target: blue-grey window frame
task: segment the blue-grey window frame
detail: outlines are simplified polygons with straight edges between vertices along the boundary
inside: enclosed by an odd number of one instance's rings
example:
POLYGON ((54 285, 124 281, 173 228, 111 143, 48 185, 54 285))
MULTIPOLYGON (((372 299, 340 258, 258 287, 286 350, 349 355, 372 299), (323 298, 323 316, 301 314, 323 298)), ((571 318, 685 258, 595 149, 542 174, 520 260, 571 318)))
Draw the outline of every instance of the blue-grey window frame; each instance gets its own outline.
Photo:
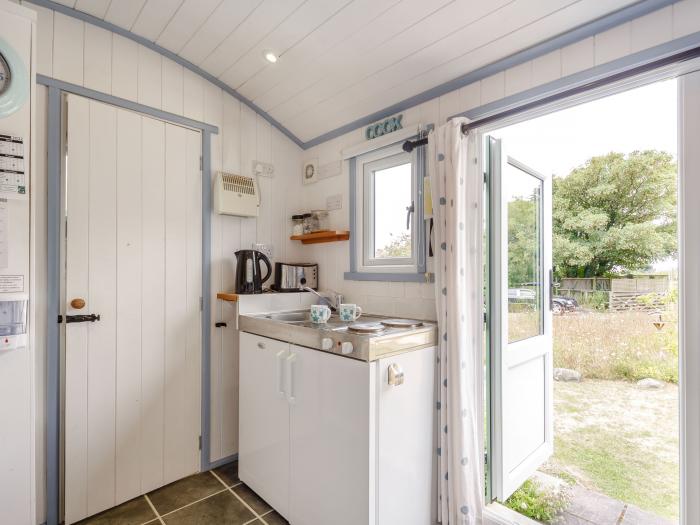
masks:
MULTIPOLYGON (((364 198, 357 195, 356 184, 358 175, 357 170, 357 155, 348 159, 349 179, 349 217, 350 237, 349 244, 350 260, 349 265, 350 271, 344 273, 344 280, 367 281, 420 282, 427 282, 427 225, 424 215, 424 178, 427 173, 427 157, 425 147, 419 147, 415 149, 416 155, 415 167, 417 172, 414 204, 416 219, 415 241, 417 245, 416 254, 416 272, 363 272, 358 270, 357 251, 357 241, 358 243, 356 213, 358 198, 364 198)), ((432 127, 431 125, 407 140, 414 140, 424 137, 432 127)), ((397 143, 392 143, 377 149, 389 148, 397 143)))

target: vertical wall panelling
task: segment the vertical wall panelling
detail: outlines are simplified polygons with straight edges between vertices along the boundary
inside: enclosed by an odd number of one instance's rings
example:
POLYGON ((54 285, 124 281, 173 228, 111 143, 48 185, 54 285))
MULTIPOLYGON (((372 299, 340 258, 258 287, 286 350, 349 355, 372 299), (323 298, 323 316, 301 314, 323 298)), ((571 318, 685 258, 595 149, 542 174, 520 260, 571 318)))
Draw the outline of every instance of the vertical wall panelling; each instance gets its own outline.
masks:
POLYGON ((624 56, 631 52, 632 32, 632 24, 629 22, 608 30, 595 36, 595 65, 603 64, 624 56))
POLYGON ((187 69, 184 69, 184 101, 183 112, 184 116, 197 120, 203 121, 204 111, 204 80, 199 76, 187 69))
POLYGON ((561 49, 562 61, 562 76, 570 75, 590 68, 595 65, 595 37, 591 37, 565 47, 561 49))
POLYGON ((181 279, 187 272, 186 215, 182 212, 186 209, 187 195, 187 181, 185 168, 186 158, 186 133, 184 129, 166 124, 165 233, 165 317, 166 333, 165 356, 165 431, 164 469, 165 478, 176 479, 189 473, 184 458, 179 455, 180 443, 188 433, 184 409, 187 392, 184 387, 186 371, 187 337, 187 282, 181 279))
POLYGON ((533 85, 539 83, 544 83, 559 79, 561 76, 561 50, 556 50, 552 52, 537 58, 532 61, 532 75, 533 85))
POLYGON ((53 19, 54 15, 54 11, 38 6, 33 5, 31 6, 37 13, 37 27, 41 29, 37 31, 37 72, 49 76, 53 76, 53 42, 54 24, 53 19))
POLYGON ((138 84, 137 80, 138 76, 138 44, 117 34, 113 34, 112 45, 112 95, 129 100, 137 100, 138 84))
POLYGON ((655 46, 672 39, 673 35, 673 6, 669 6, 641 17, 632 21, 631 34, 632 32, 631 51, 635 52, 655 46))
POLYGON ((505 96, 505 80, 504 73, 501 72, 486 78, 481 81, 481 105, 486 104, 502 98, 505 96))
POLYGON ((142 158, 141 172, 150 176, 142 178, 140 189, 145 198, 141 201, 142 231, 142 285, 143 289, 141 337, 142 347, 151 349, 141 355, 142 390, 141 461, 143 465, 141 484, 143 492, 163 485, 164 460, 162 444, 164 440, 165 416, 162 395, 165 379, 162 365, 165 359, 165 317, 164 313, 165 295, 165 194, 165 123, 152 119, 142 119, 142 131, 143 143, 154 153, 142 158))
POLYGON ((180 115, 183 114, 183 67, 170 59, 163 57, 162 60, 162 110, 180 115))
MULTIPOLYGON (((74 18, 55 12, 53 19, 54 24, 53 31, 54 40, 53 47, 53 76, 58 79, 82 85, 83 77, 84 23, 74 18)), ((37 31, 41 34, 42 28, 37 31)))
MULTIPOLYGON (((116 175, 117 255, 116 281, 117 285, 116 350, 116 477, 116 501, 126 501, 141 494, 141 457, 142 371, 142 283, 143 252, 142 247, 142 199, 148 195, 136 190, 142 187, 142 118, 136 113, 120 111, 117 117, 117 171, 116 175)), ((146 172, 148 178, 152 173, 146 172)))
POLYGON ((138 102, 158 109, 162 108, 162 72, 161 55, 153 51, 142 46, 138 46, 138 102))
POLYGON ((84 86, 93 89, 103 92, 109 93, 111 89, 112 75, 111 69, 112 61, 112 33, 106 30, 90 24, 85 24, 84 69, 84 86))
MULTIPOLYGON (((90 102, 90 114, 88 198, 88 234, 84 239, 88 247, 88 284, 87 304, 90 311, 101 314, 103 320, 88 327, 87 384, 87 427, 88 515, 110 507, 114 504, 115 484, 115 459, 116 361, 116 306, 114 300, 116 293, 116 170, 116 109, 103 104, 90 102)), ((69 218, 69 229, 75 223, 69 218)), ((71 184, 69 194, 75 187, 71 184)), ((68 238, 74 237, 70 231, 68 238)))

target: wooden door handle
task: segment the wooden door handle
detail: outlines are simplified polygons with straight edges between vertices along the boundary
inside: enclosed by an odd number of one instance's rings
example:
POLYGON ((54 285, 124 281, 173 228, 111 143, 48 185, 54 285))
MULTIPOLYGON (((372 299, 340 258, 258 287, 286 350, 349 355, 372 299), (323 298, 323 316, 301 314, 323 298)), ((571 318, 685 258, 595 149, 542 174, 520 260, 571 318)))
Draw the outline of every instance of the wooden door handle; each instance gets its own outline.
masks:
POLYGON ((86 303, 84 299, 80 298, 73 298, 75 299, 71 300, 70 305, 73 309, 81 309, 85 307, 86 303))

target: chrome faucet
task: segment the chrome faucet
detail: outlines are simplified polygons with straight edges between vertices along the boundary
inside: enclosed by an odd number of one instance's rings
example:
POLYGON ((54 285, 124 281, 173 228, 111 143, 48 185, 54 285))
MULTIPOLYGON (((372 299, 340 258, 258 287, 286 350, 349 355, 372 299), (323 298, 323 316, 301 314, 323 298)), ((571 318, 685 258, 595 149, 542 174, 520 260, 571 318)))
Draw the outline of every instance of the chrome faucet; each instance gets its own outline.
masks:
POLYGON ((313 289, 307 286, 302 286, 300 290, 311 292, 325 302, 333 312, 337 312, 340 304, 342 303, 343 297, 342 295, 332 290, 327 292, 333 296, 333 300, 332 300, 313 289))

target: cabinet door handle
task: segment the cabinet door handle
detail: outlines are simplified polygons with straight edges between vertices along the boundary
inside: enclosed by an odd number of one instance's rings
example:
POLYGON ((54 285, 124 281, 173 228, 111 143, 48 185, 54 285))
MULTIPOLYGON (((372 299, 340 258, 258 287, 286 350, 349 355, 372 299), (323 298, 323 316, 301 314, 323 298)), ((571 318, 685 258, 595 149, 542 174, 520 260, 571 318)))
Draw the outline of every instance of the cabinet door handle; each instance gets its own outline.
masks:
POLYGON ((285 395, 283 384, 283 380, 282 361, 285 351, 281 351, 276 354, 276 378, 278 394, 282 397, 286 396, 285 395))
POLYGON ((287 384, 288 390, 286 395, 287 399, 290 404, 294 404, 295 402, 294 370, 294 364, 296 360, 297 354, 293 353, 286 359, 287 369, 287 384))
POLYGON ((388 384, 391 386, 401 386, 404 382, 404 373, 401 367, 395 363, 391 363, 388 368, 388 384))

